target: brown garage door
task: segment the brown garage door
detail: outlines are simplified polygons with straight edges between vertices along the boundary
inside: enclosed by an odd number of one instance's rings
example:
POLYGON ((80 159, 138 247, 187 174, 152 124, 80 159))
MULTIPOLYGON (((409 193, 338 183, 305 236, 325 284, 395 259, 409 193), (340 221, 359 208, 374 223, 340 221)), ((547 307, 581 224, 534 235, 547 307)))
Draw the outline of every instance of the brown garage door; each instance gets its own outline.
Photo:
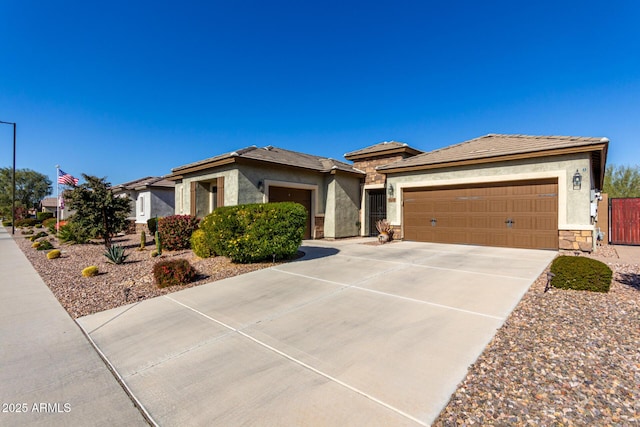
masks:
POLYGON ((558 209, 557 180, 543 180, 545 181, 507 182, 477 185, 408 189, 403 190, 403 217, 404 239, 427 242, 465 244, 506 247, 544 249, 558 249, 558 231, 557 227, 558 209))
POLYGON ((299 203, 305 207, 307 211, 307 223, 304 236, 304 239, 311 239, 311 218, 310 214, 311 210, 311 190, 298 189, 281 187, 269 186, 269 202, 282 202, 287 201, 299 203))

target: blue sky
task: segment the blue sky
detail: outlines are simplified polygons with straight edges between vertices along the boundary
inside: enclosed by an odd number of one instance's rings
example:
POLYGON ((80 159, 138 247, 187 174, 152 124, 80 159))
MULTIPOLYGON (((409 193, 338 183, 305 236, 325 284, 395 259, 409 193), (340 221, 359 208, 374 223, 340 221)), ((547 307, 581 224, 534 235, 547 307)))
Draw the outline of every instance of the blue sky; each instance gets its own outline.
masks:
MULTIPOLYGON (((33 169, 54 178, 56 164, 78 178, 83 173, 104 177, 114 185, 150 175, 167 175, 171 168, 251 145, 269 145, 341 159, 344 153, 392 139, 428 151, 490 133, 517 133, 539 135, 605 136, 611 139, 608 163, 632 165, 640 164, 640 1, 492 1, 277 1, 111 1, 107 2, 0 0, 0 120, 18 123, 17 167, 33 169)), ((0 166, 11 166, 12 126, 0 125, 0 166)))

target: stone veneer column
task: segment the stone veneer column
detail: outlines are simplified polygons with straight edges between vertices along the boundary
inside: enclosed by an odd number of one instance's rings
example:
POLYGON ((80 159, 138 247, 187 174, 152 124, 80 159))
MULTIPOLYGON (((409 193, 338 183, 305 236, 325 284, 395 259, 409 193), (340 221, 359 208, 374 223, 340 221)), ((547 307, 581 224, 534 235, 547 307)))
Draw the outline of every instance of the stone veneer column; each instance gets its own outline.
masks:
POLYGON ((560 230, 559 235, 559 248, 562 250, 578 250, 584 252, 593 252, 593 231, 589 230, 560 230))

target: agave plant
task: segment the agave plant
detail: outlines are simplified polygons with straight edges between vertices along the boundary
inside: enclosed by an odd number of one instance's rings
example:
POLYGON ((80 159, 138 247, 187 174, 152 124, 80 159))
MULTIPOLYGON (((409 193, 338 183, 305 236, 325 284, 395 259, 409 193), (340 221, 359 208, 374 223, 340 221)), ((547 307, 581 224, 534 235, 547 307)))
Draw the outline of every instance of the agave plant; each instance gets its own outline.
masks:
POLYGON ((108 262, 114 264, 120 264, 124 263, 124 262, 129 255, 125 255, 125 247, 117 245, 113 245, 107 249, 107 251, 103 254, 108 258, 108 262))

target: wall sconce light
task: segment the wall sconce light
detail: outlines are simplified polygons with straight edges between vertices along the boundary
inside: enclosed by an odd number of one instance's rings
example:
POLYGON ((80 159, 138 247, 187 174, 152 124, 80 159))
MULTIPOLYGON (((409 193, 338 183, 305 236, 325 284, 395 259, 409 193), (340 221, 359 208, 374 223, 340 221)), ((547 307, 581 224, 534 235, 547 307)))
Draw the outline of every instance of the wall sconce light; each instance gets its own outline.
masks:
POLYGON ((387 191, 389 196, 392 197, 394 196, 394 188, 392 184, 389 184, 388 187, 387 191))
POLYGON ((580 174, 578 170, 577 169, 575 173, 573 176, 573 190, 580 190, 581 188, 582 175, 580 174))
POLYGON ((258 183, 258 189, 260 192, 264 192, 264 181, 262 180, 261 179, 258 183))

